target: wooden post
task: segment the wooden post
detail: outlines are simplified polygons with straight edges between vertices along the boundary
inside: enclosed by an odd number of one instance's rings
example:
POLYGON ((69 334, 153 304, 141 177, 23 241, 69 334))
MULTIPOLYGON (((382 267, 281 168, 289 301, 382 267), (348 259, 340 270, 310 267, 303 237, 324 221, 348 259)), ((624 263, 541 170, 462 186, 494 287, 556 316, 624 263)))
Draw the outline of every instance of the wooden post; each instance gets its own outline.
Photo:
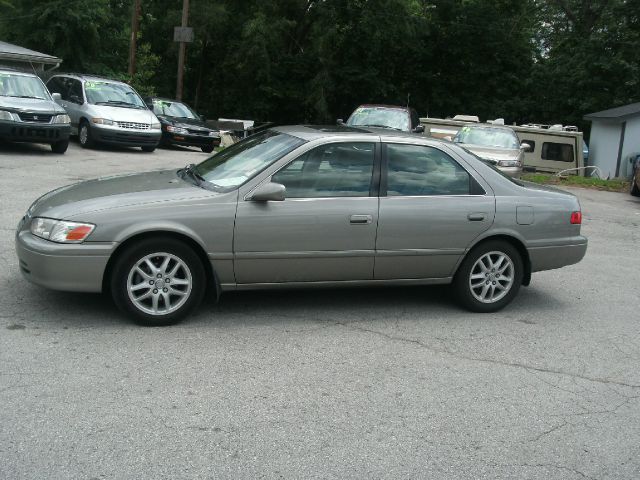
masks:
POLYGON ((136 69, 136 47, 137 37, 139 29, 139 19, 141 8, 141 0, 134 0, 131 24, 131 36, 130 40, 129 63, 128 72, 130 76, 135 75, 136 69))
MULTIPOLYGON (((182 100, 183 86, 183 82, 184 66, 186 43, 181 41, 179 46, 178 65, 177 79, 176 94, 176 100, 182 100)), ((187 27, 188 20, 189 0, 183 0, 182 20, 181 27, 187 27)))

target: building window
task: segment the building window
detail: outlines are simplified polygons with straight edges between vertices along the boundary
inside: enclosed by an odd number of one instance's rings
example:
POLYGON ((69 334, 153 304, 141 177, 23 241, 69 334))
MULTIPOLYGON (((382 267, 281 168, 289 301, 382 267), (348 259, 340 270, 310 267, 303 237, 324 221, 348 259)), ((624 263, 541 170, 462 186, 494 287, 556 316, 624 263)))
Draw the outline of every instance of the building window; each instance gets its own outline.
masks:
POLYGON ((565 162, 572 163, 574 162, 574 152, 573 145, 561 143, 543 142, 541 157, 544 160, 565 162))

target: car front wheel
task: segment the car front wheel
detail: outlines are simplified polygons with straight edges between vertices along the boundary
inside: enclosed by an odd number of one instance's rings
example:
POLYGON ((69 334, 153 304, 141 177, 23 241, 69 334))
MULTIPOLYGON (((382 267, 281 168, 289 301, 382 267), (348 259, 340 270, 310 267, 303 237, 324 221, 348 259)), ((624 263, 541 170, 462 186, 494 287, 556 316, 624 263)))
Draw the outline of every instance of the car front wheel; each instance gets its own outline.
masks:
POLYGON ((163 326, 177 323, 190 313, 200 304, 205 290, 206 276, 201 260, 191 248, 182 242, 171 238, 146 239, 126 250, 118 259, 114 267, 111 282, 112 295, 117 306, 139 323, 148 326, 163 326))
POLYGON ((84 148, 91 148, 94 146, 94 142, 92 138, 91 131, 89 124, 85 119, 80 125, 78 131, 78 137, 80 145, 84 148))
POLYGON ((206 146, 202 146, 201 148, 202 152, 207 153, 212 153, 214 149, 214 146, 212 145, 208 145, 206 146))
POLYGON ((454 280, 454 287, 458 297, 463 306, 472 311, 485 313, 498 311, 511 302, 518 292, 523 278, 523 261, 517 249, 509 243, 502 241, 488 241, 472 249, 461 264, 454 280))
POLYGON ((67 149, 69 144, 69 139, 53 143, 51 145, 52 152, 59 154, 63 154, 65 153, 67 149))
POLYGON ((634 173, 631 182, 630 194, 634 196, 640 196, 640 188, 638 188, 638 170, 640 170, 640 167, 636 167, 634 171, 634 173))

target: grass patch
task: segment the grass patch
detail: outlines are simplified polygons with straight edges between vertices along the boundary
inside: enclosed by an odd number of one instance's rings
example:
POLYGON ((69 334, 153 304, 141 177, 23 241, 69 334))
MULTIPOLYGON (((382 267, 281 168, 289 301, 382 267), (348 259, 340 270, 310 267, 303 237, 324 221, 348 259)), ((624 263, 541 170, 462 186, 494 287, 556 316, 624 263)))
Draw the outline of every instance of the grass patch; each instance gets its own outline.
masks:
POLYGON ((624 180, 614 179, 616 180, 605 180, 592 177, 585 177, 573 175, 565 177, 560 177, 553 175, 534 173, 522 174, 522 180, 529 181, 534 183, 564 186, 570 186, 588 188, 600 190, 619 192, 626 192, 629 187, 629 182, 624 180))

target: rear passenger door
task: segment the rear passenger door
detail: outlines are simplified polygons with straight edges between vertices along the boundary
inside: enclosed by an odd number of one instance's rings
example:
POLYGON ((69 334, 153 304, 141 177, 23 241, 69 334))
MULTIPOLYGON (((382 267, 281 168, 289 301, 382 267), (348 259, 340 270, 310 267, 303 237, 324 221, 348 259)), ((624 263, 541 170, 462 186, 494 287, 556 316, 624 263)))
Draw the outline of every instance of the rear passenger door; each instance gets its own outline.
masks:
POLYGON ((495 200, 463 166, 443 150, 430 146, 414 144, 384 143, 382 149, 382 172, 374 279, 385 279, 447 278, 451 276, 458 261, 475 238, 491 226, 495 213, 495 200))

